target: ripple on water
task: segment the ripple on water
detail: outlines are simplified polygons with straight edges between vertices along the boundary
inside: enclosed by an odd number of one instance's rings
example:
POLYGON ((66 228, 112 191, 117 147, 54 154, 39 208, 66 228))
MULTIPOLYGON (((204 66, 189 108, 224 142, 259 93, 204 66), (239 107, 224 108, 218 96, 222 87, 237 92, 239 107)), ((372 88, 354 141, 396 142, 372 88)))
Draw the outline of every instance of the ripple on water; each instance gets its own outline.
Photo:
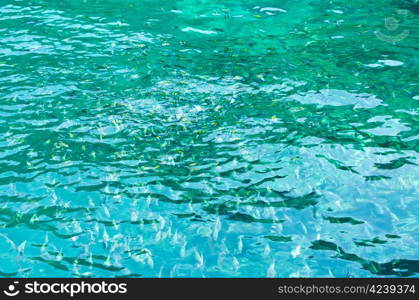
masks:
POLYGON ((417 102, 418 98, 416 49, 417 33, 413 29, 417 22, 416 6, 405 1, 395 1, 383 7, 381 1, 335 1, 331 3, 283 1, 199 1, 164 2, 152 0, 137 2, 120 0, 98 1, 30 1, 5 0, 0 5, 0 274, 5 277, 116 277, 223 277, 418 276, 418 215, 417 102), (378 31, 387 34, 384 20, 392 15, 398 18, 401 31, 409 28, 409 36, 397 43, 387 43, 373 35, 378 31), (404 16, 396 14, 401 9, 408 9, 404 16))

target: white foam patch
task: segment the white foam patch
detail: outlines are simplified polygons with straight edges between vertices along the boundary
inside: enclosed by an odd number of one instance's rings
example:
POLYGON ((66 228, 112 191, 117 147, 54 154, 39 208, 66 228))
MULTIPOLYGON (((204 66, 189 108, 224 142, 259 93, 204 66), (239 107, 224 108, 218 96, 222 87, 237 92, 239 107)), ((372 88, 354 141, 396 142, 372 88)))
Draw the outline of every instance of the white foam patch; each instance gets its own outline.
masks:
POLYGON ((400 61, 392 60, 380 60, 377 62, 379 62, 387 66, 389 66, 394 67, 403 65, 404 63, 400 61))
POLYGON ((289 99, 295 100, 303 104, 317 104, 321 106, 329 105, 334 106, 354 105, 356 109, 357 108, 372 108, 377 106, 382 105, 382 101, 374 96, 367 93, 361 93, 357 94, 348 92, 343 90, 329 89, 323 89, 319 91, 310 91, 303 95, 293 95, 288 98, 289 99))
POLYGON ((183 32, 194 32, 208 35, 217 34, 215 31, 208 30, 204 30, 198 29, 191 27, 187 27, 182 29, 183 32))
POLYGON ((260 11, 263 12, 279 12, 286 13, 287 11, 283 9, 279 8, 271 7, 263 7, 265 8, 261 8, 260 11))

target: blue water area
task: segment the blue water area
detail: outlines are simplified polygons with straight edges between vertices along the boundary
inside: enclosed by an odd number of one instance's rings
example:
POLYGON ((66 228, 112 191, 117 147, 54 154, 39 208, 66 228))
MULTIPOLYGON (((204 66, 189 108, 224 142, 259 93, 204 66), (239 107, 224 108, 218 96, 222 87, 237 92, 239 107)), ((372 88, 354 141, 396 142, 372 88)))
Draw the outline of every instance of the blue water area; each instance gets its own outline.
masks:
POLYGON ((0 277, 416 277, 419 273, 418 136, 419 80, 419 2, 414 0, 333 0, 162 0, 0 0, 0 277))

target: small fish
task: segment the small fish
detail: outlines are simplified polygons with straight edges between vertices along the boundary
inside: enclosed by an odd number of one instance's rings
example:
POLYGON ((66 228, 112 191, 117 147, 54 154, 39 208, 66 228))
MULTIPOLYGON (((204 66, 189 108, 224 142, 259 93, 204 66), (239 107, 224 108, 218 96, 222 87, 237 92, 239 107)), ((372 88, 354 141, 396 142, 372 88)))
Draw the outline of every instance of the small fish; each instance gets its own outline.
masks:
POLYGON ((295 258, 301 254, 301 247, 299 244, 295 249, 291 251, 291 254, 293 258, 295 258))
POLYGON ((194 250, 195 254, 195 258, 197 261, 197 267, 200 268, 204 266, 204 258, 203 254, 199 253, 197 249, 195 248, 194 250))
POLYGON ((240 264, 236 257, 233 257, 232 263, 233 267, 233 269, 236 273, 239 269, 240 267, 240 264))
POLYGON ((267 244, 264 249, 263 256, 265 257, 269 256, 270 252, 271 252, 271 248, 270 248, 269 244, 267 244))
POLYGON ((274 260, 271 265, 268 267, 267 272, 267 276, 268 278, 272 278, 276 277, 275 262, 274 260))
POLYGON ((238 240, 237 251, 238 254, 242 253, 243 249, 243 239, 242 241, 243 236, 239 236, 238 240))

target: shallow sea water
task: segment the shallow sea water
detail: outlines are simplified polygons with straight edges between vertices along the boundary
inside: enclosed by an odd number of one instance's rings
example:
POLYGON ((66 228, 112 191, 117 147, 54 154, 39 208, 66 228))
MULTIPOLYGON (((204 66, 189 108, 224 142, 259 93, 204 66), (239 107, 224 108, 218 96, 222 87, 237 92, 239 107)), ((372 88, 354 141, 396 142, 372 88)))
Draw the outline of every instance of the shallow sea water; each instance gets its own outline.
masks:
POLYGON ((419 8, 417 1, 235 0, 134 1, 126 0, 0 0, 0 277, 116 277, 324 277, 419 276, 418 138, 419 8))

